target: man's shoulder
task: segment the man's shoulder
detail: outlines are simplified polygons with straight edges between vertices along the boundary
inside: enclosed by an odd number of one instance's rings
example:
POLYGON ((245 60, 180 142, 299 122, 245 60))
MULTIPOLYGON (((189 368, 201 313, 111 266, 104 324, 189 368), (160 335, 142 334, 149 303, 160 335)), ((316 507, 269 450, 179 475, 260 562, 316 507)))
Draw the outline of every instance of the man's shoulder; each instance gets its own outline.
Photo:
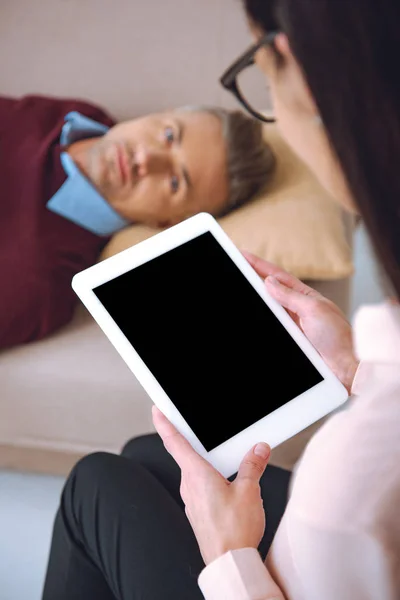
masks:
POLYGON ((77 111, 90 118, 110 127, 114 125, 115 121, 106 111, 94 104, 83 100, 71 98, 61 98, 49 96, 35 95, 28 95, 21 98, 14 100, 12 109, 10 127, 14 128, 17 125, 26 127, 30 125, 50 130, 54 127, 61 127, 66 114, 72 111, 77 111))

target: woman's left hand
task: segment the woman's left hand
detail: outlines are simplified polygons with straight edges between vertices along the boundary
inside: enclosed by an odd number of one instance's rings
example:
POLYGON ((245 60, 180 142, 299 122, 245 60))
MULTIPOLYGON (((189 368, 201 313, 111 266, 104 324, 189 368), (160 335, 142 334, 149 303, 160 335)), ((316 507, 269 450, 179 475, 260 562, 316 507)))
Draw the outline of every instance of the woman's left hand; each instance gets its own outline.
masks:
POLYGON ((229 551, 248 547, 257 548, 265 531, 265 515, 260 490, 259 481, 266 468, 270 454, 270 447, 263 443, 257 445, 244 457, 235 481, 230 483, 204 459, 197 454, 189 443, 175 428, 155 405, 153 411, 153 422, 164 443, 165 447, 181 468, 181 495, 185 505, 185 510, 198 542, 202 556, 206 565, 229 551))

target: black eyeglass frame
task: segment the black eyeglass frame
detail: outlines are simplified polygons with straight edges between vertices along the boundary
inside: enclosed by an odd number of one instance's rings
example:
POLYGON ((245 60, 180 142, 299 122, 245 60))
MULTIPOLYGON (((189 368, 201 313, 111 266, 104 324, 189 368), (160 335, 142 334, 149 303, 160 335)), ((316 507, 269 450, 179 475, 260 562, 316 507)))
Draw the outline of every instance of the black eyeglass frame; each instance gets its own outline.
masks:
POLYGON ((220 82, 223 87, 234 95, 239 102, 251 115, 257 119, 267 123, 275 123, 275 118, 267 117, 261 113, 257 112, 247 101, 243 95, 237 82, 237 78, 243 70, 255 64, 254 57, 257 51, 262 47, 272 45, 279 32, 271 32, 264 35, 258 42, 253 45, 238 58, 225 72, 220 79, 220 82))

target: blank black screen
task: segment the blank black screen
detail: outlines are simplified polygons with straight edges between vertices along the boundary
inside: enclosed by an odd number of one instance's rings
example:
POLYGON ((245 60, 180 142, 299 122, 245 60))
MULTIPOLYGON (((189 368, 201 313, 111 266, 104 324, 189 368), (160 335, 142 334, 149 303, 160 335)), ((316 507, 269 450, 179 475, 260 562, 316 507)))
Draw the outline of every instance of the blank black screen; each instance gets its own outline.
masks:
POLYGON ((322 381, 322 377, 212 235, 208 232, 96 288, 95 293, 204 446, 208 452, 289 401, 322 381))

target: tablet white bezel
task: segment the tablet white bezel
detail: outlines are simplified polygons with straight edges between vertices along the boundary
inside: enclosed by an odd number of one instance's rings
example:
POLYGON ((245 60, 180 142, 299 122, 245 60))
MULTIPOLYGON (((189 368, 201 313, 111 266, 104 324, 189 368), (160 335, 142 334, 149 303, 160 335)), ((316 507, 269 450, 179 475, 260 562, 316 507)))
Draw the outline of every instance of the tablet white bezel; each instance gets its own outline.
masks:
MULTIPOLYGON (((154 402, 191 443, 193 447, 225 476, 229 476, 236 472, 243 457, 252 445, 261 441, 267 441, 273 448, 307 427, 344 403, 348 397, 347 391, 326 365, 313 347, 282 307, 268 295, 263 282, 212 216, 206 213, 201 213, 76 275, 73 280, 72 287, 154 402), (207 451, 164 391, 161 386, 96 296, 93 289, 186 242, 206 232, 211 233, 283 325, 324 378, 321 383, 282 406, 211 451, 207 451)), ((268 381, 261 392, 268 394, 268 381)), ((210 426, 212 426, 212 415, 210 415, 210 426)))

